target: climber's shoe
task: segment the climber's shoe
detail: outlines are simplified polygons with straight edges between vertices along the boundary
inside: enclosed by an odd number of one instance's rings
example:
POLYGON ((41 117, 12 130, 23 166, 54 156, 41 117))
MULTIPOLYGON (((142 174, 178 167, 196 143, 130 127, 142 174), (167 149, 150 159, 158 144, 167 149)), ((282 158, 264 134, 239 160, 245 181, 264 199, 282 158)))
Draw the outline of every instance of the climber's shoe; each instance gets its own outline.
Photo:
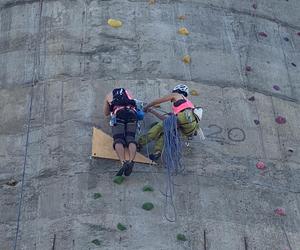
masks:
POLYGON ((161 156, 161 152, 157 152, 153 154, 150 154, 149 157, 152 161, 157 161, 161 156))
POLYGON ((122 166, 117 173, 116 176, 122 176, 123 174, 127 164, 126 163, 126 162, 127 161, 123 162, 122 166))
POLYGON ((134 164, 134 163, 132 160, 131 162, 127 161, 126 164, 126 166, 124 172, 125 176, 130 176, 132 172, 134 164))

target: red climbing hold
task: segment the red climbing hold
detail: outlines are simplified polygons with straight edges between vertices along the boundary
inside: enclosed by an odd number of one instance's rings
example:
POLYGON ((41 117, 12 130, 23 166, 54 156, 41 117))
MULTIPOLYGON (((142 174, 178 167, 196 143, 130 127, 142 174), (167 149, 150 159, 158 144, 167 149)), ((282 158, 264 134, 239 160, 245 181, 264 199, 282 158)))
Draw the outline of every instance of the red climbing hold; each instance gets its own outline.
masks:
POLYGON ((257 9, 257 4, 253 3, 255 4, 252 5, 253 9, 257 9))
POLYGON ((261 161, 259 161, 258 163, 257 161, 256 167, 261 170, 265 169, 266 167, 265 163, 261 161))
POLYGON ((251 72, 249 71, 253 71, 252 70, 251 66, 246 66, 246 71, 251 72))
POLYGON ((268 35, 264 32, 259 32, 258 34, 263 37, 267 37, 268 35))
POLYGON ((286 122, 286 118, 285 118, 281 116, 277 116, 275 120, 278 124, 285 124, 286 122))
POLYGON ((300 32, 298 32, 297 35, 300 36, 300 32))
POLYGON ((276 215, 283 216, 287 215, 286 214, 285 209, 283 208, 276 208, 274 211, 276 215))
POLYGON ((280 89, 281 88, 277 85, 274 85, 273 88, 274 90, 279 91, 280 89))

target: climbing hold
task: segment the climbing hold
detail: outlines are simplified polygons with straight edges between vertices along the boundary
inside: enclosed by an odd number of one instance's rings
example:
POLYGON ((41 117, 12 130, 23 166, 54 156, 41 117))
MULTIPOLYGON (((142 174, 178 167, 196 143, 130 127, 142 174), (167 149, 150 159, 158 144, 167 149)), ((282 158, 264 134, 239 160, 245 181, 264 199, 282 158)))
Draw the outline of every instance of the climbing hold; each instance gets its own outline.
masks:
POLYGON ((101 244, 101 241, 97 240, 99 239, 95 239, 91 242, 94 244, 98 246, 102 245, 101 244))
POLYGON ((114 28, 118 28, 122 26, 122 22, 120 20, 114 19, 108 19, 107 23, 112 27, 114 28))
POLYGON ((180 20, 185 20, 186 18, 186 16, 184 15, 182 15, 177 18, 180 20))
POLYGON ((177 238, 178 241, 187 241, 187 240, 184 234, 177 234, 176 238, 177 238))
POLYGON ((154 207, 154 205, 152 203, 148 202, 147 202, 143 204, 142 207, 143 209, 148 211, 153 209, 154 207))
POLYGON ((119 185, 122 184, 125 178, 122 176, 116 176, 113 181, 115 183, 119 185))
POLYGON ((182 59, 182 61, 186 64, 190 64, 191 60, 191 57, 189 55, 185 55, 182 59))
POLYGON ((178 33, 182 35, 187 35, 185 36, 189 35, 189 30, 188 32, 187 28, 183 27, 179 29, 178 32, 178 33))
POLYGON ((289 148, 288 151, 288 152, 293 153, 294 151, 294 149, 293 148, 289 148))
POLYGON ((286 118, 281 116, 277 116, 275 120, 278 124, 285 124, 286 122, 286 118))
POLYGON ((254 122, 256 125, 260 124, 260 121, 258 120, 254 120, 254 122))
POLYGON ((276 208, 274 211, 276 215, 282 216, 286 216, 286 212, 284 208, 276 208))
POLYGON ((284 40, 288 42, 289 40, 289 38, 285 37, 284 36, 284 40))
POLYGON ((258 32, 259 36, 265 37, 269 36, 264 32, 259 32, 259 34, 258 32))
POLYGON ((300 32, 298 32, 297 35, 300 36, 300 32))
POLYGON ((155 4, 155 0, 149 0, 149 4, 155 4))
POLYGON ((94 199, 98 199, 102 197, 101 193, 94 193, 93 196, 94 199))
POLYGON ((253 9, 257 9, 257 4, 253 3, 255 4, 252 5, 253 9))
POLYGON ((298 66, 296 64, 292 62, 291 65, 295 67, 298 66))
POLYGON ((252 70, 251 66, 246 66, 245 70, 246 68, 246 72, 247 70, 248 72, 252 71, 252 70))
POLYGON ((248 99, 250 101, 254 101, 255 99, 255 97, 253 96, 248 99))
POLYGON ((273 88, 274 90, 279 91, 280 89, 281 88, 277 85, 274 85, 273 88))
POLYGON ((199 94, 196 90, 192 90, 188 93, 190 93, 190 95, 195 96, 199 96, 199 94))
POLYGON ((265 163, 261 161, 259 161, 258 163, 257 161, 256 167, 261 170, 265 169, 266 167, 265 163))
POLYGON ((124 224, 119 223, 118 222, 117 227, 120 231, 123 231, 127 229, 126 226, 122 225, 124 224))
POLYGON ((152 187, 148 185, 147 185, 143 187, 143 191, 146 192, 153 192, 154 191, 153 187, 152 187))
POLYGON ((18 182, 16 180, 12 179, 10 180, 6 183, 6 185, 11 186, 16 186, 18 182))

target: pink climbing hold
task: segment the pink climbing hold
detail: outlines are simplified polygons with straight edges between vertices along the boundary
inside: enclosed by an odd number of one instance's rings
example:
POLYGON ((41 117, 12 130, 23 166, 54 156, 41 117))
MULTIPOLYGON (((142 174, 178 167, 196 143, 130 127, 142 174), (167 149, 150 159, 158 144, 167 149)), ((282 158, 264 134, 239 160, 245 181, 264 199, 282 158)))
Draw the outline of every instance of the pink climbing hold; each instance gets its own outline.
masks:
POLYGON ((265 169, 266 167, 265 163, 261 161, 259 161, 258 163, 257 161, 256 167, 261 170, 265 169))
POLYGON ((285 124, 286 122, 286 118, 281 116, 277 116, 275 120, 278 124, 285 124))
POLYGON ((252 70, 251 66, 246 66, 246 71, 251 72, 249 71, 253 71, 252 70))
POLYGON ((280 89, 281 88, 277 85, 274 85, 273 88, 274 90, 279 91, 280 89))
POLYGON ((286 212, 284 208, 276 208, 274 211, 276 215, 282 216, 286 216, 286 212))
POLYGON ((258 34, 263 37, 267 37, 268 35, 264 32, 259 32, 258 34))

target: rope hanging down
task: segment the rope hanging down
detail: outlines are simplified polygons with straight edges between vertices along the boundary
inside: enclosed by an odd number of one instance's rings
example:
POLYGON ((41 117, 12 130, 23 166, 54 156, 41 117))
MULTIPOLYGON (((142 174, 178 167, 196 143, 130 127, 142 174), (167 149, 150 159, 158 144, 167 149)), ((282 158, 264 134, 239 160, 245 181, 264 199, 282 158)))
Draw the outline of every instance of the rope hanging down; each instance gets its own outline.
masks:
POLYGON ((167 117, 163 122, 164 136, 164 146, 162 154, 162 160, 166 170, 166 189, 165 196, 166 200, 165 207, 165 216, 167 220, 172 222, 176 221, 176 211, 173 199, 174 191, 174 185, 173 176, 177 175, 180 172, 184 169, 181 163, 182 151, 182 146, 179 132, 177 128, 177 117, 172 114, 167 117), (172 220, 168 215, 168 205, 169 203, 173 211, 174 216, 172 220))

